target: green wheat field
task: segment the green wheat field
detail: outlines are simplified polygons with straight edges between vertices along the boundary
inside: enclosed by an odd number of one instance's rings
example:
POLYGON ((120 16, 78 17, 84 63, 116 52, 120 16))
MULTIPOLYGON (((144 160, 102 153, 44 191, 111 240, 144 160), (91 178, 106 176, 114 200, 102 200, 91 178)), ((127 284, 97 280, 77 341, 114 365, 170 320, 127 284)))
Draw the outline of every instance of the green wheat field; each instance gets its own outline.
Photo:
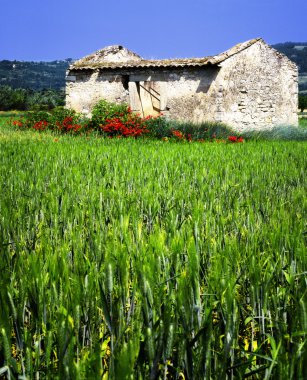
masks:
POLYGON ((295 141, 251 141, 241 144, 197 143, 189 144, 147 140, 115 140, 73 137, 14 131, 2 125, 0 135, 0 379, 238 379, 306 379, 307 347, 307 281, 306 170, 307 144, 295 141))

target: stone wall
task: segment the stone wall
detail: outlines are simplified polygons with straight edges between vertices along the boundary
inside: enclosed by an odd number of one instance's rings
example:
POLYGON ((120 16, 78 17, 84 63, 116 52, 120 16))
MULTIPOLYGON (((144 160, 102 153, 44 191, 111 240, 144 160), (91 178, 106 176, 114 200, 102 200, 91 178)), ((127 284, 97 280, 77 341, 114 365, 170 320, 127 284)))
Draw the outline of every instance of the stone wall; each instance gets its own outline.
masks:
POLYGON ((217 120, 227 123, 240 131, 253 129, 257 130, 271 128, 277 125, 298 125, 297 108, 298 110, 298 74, 296 65, 286 57, 282 55, 262 41, 257 42, 239 54, 233 56, 221 63, 221 69, 216 79, 216 85, 220 88, 219 107, 218 112, 216 116, 217 120))
POLYGON ((119 103, 130 103, 129 90, 129 81, 135 83, 141 81, 152 82, 161 93, 162 112, 169 118, 184 121, 188 120, 193 122, 214 121, 224 122, 239 131, 271 128, 275 125, 298 125, 297 110, 298 76, 296 65, 262 41, 258 41, 239 53, 228 58, 218 65, 212 66, 177 68, 139 69, 103 71, 94 71, 78 70, 70 72, 67 78, 66 97, 66 105, 80 112, 89 113, 96 102, 102 98, 119 103))

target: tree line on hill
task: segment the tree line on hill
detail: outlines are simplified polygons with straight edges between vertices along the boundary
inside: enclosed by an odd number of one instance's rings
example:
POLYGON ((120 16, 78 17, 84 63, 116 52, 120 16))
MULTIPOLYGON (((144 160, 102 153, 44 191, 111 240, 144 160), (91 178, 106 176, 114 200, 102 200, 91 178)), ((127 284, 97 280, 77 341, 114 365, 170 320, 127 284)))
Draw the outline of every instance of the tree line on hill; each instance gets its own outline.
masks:
POLYGON ((52 109, 58 106, 63 106, 65 102, 65 95, 63 90, 46 89, 40 90, 25 89, 21 88, 14 89, 9 86, 0 86, 0 111, 19 110, 47 110, 52 109))
POLYGON ((15 110, 46 110, 54 108, 58 106, 63 106, 65 102, 65 74, 68 66, 74 61, 70 58, 65 60, 60 60, 48 62, 29 62, 4 60, 0 61, 0 111, 15 110))
POLYGON ((28 88, 34 90, 52 89, 59 90, 65 87, 65 74, 68 67, 72 62, 71 57, 70 59, 47 62, 40 62, 14 61, 4 60, 0 61, 0 85, 6 85, 15 88, 28 88))
POLYGON ((285 55, 290 59, 296 63, 299 69, 299 73, 307 73, 307 42, 287 42, 283 43, 279 43, 274 45, 272 45, 272 47, 285 55))

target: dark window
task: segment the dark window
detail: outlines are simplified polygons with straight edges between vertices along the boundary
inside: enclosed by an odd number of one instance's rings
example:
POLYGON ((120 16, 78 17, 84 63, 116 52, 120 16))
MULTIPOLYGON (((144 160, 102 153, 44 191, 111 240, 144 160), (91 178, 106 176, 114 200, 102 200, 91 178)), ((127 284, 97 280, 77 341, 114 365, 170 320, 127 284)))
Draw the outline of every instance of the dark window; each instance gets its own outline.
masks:
POLYGON ((122 75, 122 81, 123 87, 126 89, 124 90, 128 90, 129 86, 129 75, 122 75))

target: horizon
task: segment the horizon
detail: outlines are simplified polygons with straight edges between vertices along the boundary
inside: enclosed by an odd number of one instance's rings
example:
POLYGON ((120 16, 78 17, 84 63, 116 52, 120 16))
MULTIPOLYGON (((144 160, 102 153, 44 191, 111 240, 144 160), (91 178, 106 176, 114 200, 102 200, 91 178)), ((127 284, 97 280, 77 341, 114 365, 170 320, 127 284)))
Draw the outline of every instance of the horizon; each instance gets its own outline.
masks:
POLYGON ((0 60, 8 60, 42 62, 81 58, 106 46, 120 44, 148 59, 199 57, 214 55, 224 51, 237 44, 260 36, 270 45, 286 42, 307 41, 307 31, 304 25, 307 6, 306 0, 294 0, 290 3, 286 0, 253 0, 248 3, 242 0, 221 0, 217 3, 212 0, 196 0, 192 2, 169 0, 165 2, 158 0, 153 4, 139 0, 118 0, 114 3, 105 3, 100 0, 88 0, 86 5, 70 0, 46 0, 43 4, 40 0, 16 1, 3 0, 2 8, 3 18, 0 25, 0 33, 3 37, 0 55, 0 60))

